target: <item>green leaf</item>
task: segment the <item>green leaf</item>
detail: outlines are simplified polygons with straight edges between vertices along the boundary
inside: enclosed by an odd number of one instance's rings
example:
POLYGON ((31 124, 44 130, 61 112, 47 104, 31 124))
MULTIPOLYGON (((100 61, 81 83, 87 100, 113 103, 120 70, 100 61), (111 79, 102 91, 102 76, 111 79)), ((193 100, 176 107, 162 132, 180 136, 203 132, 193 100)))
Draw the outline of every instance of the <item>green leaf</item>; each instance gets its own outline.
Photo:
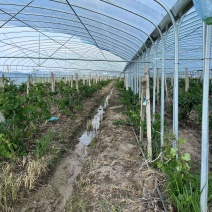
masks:
POLYGON ((161 162, 159 162, 158 161, 157 166, 159 169, 163 167, 161 166, 163 166, 161 162))
POLYGON ((178 165, 175 167, 176 171, 180 172, 182 169, 181 165, 178 165))
POLYGON ((190 161, 191 159, 190 154, 188 153, 186 153, 182 156, 180 157, 185 161, 190 161))
POLYGON ((183 144, 186 144, 186 139, 184 138, 179 138, 178 141, 183 144))
POLYGON ((172 157, 176 156, 177 152, 174 148, 171 148, 170 151, 171 156, 174 156, 172 157))

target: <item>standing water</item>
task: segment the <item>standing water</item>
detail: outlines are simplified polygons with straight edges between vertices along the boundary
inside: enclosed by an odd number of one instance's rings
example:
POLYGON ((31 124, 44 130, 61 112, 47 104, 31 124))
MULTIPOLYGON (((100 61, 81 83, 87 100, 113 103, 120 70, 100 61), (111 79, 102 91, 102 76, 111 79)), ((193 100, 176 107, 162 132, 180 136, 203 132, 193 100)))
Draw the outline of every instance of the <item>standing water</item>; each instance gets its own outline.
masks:
POLYGON ((83 133, 79 139, 79 141, 83 144, 87 146, 91 143, 92 139, 94 139, 96 136, 99 130, 101 122, 103 119, 104 109, 106 109, 108 105, 108 102, 112 93, 112 89, 110 93, 108 96, 107 96, 104 102, 104 107, 100 106, 96 114, 93 118, 92 120, 87 122, 87 128, 84 133, 83 133))

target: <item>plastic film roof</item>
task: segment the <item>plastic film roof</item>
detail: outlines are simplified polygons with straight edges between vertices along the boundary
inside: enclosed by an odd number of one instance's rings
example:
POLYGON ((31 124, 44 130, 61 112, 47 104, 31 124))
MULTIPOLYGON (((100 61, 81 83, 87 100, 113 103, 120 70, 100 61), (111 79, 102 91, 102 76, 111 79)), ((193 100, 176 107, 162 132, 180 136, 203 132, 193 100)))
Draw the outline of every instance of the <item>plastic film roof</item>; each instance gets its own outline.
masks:
MULTIPOLYGON (((71 73, 78 72, 95 74, 99 72, 106 74, 116 73, 123 71, 127 63, 132 59, 145 43, 157 26, 162 29, 160 24, 167 16, 167 11, 159 4, 153 0, 20 0, 0 0, 0 65, 2 70, 8 69, 11 71, 30 72, 34 69, 42 71, 60 71, 71 73)), ((174 0, 160 0, 165 6, 175 14, 175 6, 185 5, 190 1, 174 0)))

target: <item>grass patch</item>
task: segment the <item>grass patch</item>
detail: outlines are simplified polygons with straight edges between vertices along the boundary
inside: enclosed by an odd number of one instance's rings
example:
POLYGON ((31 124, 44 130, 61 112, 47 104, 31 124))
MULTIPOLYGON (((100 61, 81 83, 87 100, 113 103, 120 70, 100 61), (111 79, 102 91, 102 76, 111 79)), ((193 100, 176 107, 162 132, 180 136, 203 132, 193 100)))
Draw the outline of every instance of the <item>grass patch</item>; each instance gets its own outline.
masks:
POLYGON ((124 125, 131 126, 130 121, 126 119, 121 119, 113 121, 113 125, 124 125))

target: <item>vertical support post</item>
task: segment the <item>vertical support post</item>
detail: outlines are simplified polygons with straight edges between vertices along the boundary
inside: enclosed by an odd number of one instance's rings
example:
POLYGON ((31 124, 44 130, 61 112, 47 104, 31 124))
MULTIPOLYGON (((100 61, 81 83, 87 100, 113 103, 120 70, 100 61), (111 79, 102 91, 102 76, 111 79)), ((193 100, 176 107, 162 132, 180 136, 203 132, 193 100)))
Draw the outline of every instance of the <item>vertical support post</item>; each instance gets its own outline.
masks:
POLYGON ((135 77, 134 68, 134 64, 132 64, 132 90, 135 95, 135 77))
POLYGON ((36 80, 35 68, 33 68, 33 86, 35 84, 36 80))
POLYGON ((173 23, 175 27, 174 26, 175 36, 175 62, 174 79, 174 85, 173 108, 173 132, 175 137, 175 141, 173 143, 173 148, 177 150, 178 134, 178 98, 178 92, 179 84, 178 80, 179 74, 178 75, 179 67, 179 32, 180 25, 178 25, 175 23, 173 23))
POLYGON ((139 90, 138 91, 139 83, 138 70, 138 58, 136 61, 136 65, 135 63, 136 67, 136 94, 140 93, 138 92, 139 90))
POLYGON ((166 97, 168 100, 169 96, 167 84, 167 80, 165 72, 164 74, 164 80, 166 93, 166 97))
POLYGON ((159 95, 160 83, 159 72, 159 68, 157 68, 157 105, 159 105, 159 95))
POLYGON ((53 73, 51 73, 51 81, 52 87, 51 85, 52 89, 52 92, 55 92, 55 78, 53 73))
POLYGON ((30 75, 28 75, 27 78, 27 96, 29 94, 30 80, 30 75))
MULTIPOLYGON (((173 87, 174 82, 173 81, 173 77, 171 77, 171 87, 173 87)), ((172 89, 173 91, 173 88, 172 89)))
POLYGON ((90 76, 89 74, 88 79, 89 86, 91 86, 91 74, 90 76))
POLYGON ((141 77, 141 100, 140 115, 141 126, 140 127, 140 142, 144 141, 143 140, 143 125, 145 118, 145 112, 146 106, 144 105, 143 104, 144 97, 146 92, 146 79, 145 77, 141 77))
POLYGON ((146 112, 147 128, 147 147, 148 157, 151 161, 152 159, 152 145, 151 128, 151 111, 150 98, 149 77, 149 69, 147 65, 145 68, 146 84, 146 112))
POLYGON ((162 41, 162 62, 161 79, 161 104, 160 108, 161 110, 160 119, 161 123, 160 128, 160 133, 161 149, 164 145, 164 89, 165 73, 165 40, 163 36, 162 41))
POLYGON ((98 77, 96 73, 96 84, 98 81, 98 77))
POLYGON ((78 78, 78 73, 75 73, 75 77, 76 89, 78 93, 79 91, 78 78))
POLYGON ((133 78, 132 69, 132 65, 130 65, 129 68, 130 77, 129 78, 129 86, 133 91, 132 87, 132 83, 133 79, 131 78, 133 78))
POLYGON ((4 79, 4 73, 2 73, 2 85, 3 91, 5 86, 4 79))
POLYGON ((201 212, 205 212, 209 209, 207 208, 208 196, 208 171, 209 149, 209 78, 210 64, 211 46, 211 42, 212 26, 210 25, 206 25, 204 22, 203 29, 203 64, 204 76, 203 81, 204 79, 203 85, 203 89, 202 118, 202 135, 201 156, 201 186, 200 184, 201 195, 200 200, 201 212))
POLYGON ((71 75, 71 88, 73 88, 73 75, 71 75))
POLYGON ((84 86, 86 82, 85 81, 85 74, 83 74, 83 84, 84 86))
POLYGON ((156 100, 156 81, 157 65, 157 57, 156 59, 157 55, 157 52, 158 42, 156 46, 154 42, 154 66, 153 81, 153 123, 155 120, 155 116, 156 100))
POLYGON ((141 101, 141 85, 142 87, 141 82, 141 78, 142 80, 141 75, 141 65, 142 59, 141 55, 139 59, 138 70, 138 77, 139 83, 138 81, 139 85, 138 83, 139 98, 141 101))
POLYGON ((6 72, 9 73, 9 66, 7 64, 6 68, 6 72))
POLYGON ((125 89, 126 87, 126 73, 124 71, 123 75, 124 73, 124 79, 123 77, 124 84, 125 89))
POLYGON ((185 72, 185 91, 188 91, 189 87, 189 81, 188 70, 186 67, 185 72))
POLYGON ((128 82, 129 84, 129 74, 128 72, 126 79, 126 90, 129 90, 128 86, 129 88, 129 86, 128 82))

